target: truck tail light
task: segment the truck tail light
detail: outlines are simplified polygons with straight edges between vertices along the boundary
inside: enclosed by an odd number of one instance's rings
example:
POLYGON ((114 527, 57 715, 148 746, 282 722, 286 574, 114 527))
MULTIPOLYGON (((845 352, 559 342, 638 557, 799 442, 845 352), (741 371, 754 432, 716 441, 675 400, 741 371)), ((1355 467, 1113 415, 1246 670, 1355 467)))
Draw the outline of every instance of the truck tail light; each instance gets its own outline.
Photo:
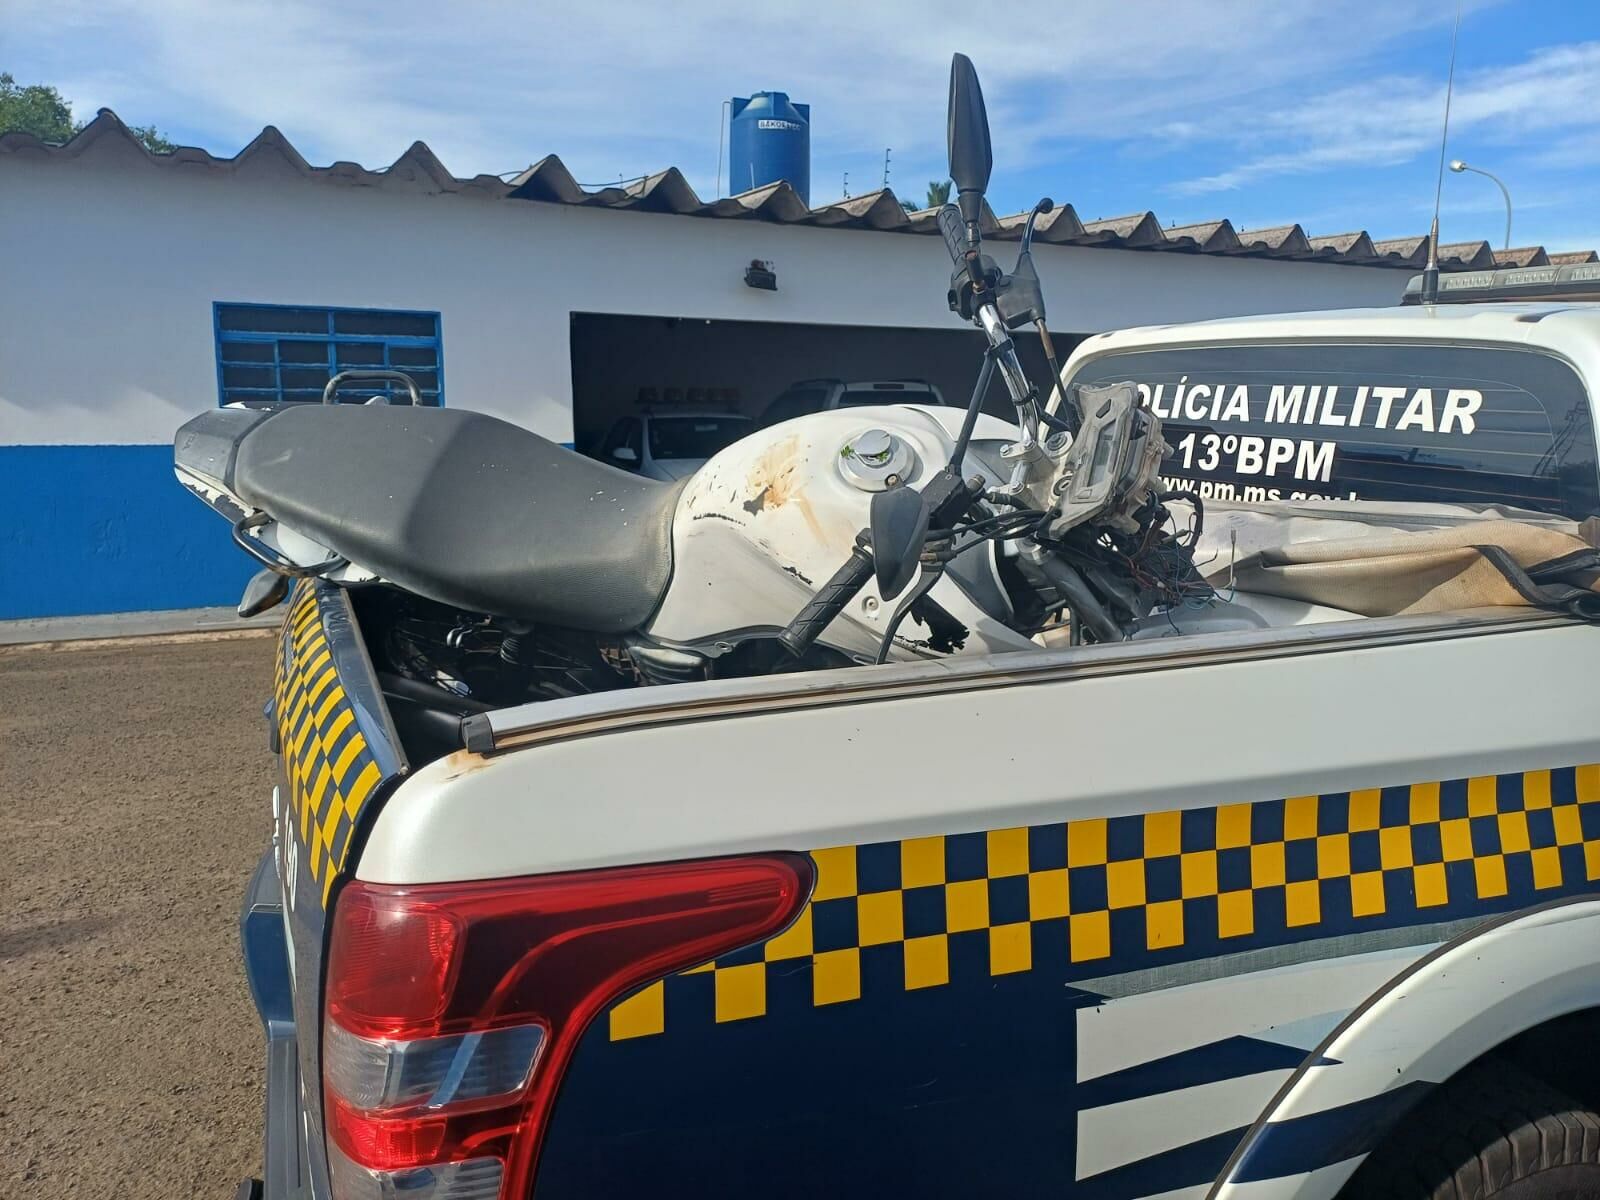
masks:
POLYGON ((348 884, 335 902, 326 986, 322 1063, 332 1185, 337 1200, 489 1200, 528 1194, 544 1131, 563 1072, 589 1021, 632 988, 777 933, 795 917, 811 892, 812 867, 802 855, 776 854, 446 885, 348 884))

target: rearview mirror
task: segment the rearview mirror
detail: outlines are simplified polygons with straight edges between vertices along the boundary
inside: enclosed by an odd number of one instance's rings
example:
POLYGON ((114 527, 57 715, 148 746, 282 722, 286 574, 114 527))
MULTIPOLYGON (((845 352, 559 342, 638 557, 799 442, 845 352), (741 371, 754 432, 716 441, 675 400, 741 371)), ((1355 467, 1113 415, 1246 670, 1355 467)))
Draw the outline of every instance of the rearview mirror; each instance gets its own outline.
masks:
POLYGON ((947 131, 949 175, 958 192, 957 201, 964 220, 970 225, 980 220, 983 198, 992 170, 992 150, 984 100, 975 68, 964 54, 953 55, 949 88, 947 131))

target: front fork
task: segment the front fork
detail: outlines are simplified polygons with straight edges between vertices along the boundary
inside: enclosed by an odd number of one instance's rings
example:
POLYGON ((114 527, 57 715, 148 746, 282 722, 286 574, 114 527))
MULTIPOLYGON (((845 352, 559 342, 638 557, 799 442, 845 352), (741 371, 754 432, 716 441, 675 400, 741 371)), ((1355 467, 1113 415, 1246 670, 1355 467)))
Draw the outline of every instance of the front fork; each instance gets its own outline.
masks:
POLYGON ((1048 509, 1053 500, 1053 490, 1059 471, 1059 462, 1070 447, 1072 438, 1064 432, 1052 435, 1041 442, 1037 393, 1028 380, 1016 351, 1015 344, 992 303, 985 303, 978 307, 979 322, 990 344, 990 355, 1001 373, 1016 412, 1021 437, 1003 448, 1001 456, 1012 464, 1011 478, 998 492, 1032 508, 1048 509))

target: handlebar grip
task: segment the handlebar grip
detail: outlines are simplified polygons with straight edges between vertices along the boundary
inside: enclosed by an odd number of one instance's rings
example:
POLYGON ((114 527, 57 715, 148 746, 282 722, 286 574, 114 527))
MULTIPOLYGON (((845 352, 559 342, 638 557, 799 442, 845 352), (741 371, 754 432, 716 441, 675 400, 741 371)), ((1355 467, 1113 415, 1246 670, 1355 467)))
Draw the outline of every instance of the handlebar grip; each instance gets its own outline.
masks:
POLYGON ((940 231, 953 263, 959 265, 964 259, 966 243, 965 224, 957 207, 948 203, 940 209, 937 219, 940 231))
POLYGON ((874 568, 871 556, 857 544, 847 560, 800 611, 777 639, 784 649, 797 658, 802 656, 861 589, 872 576, 874 568))

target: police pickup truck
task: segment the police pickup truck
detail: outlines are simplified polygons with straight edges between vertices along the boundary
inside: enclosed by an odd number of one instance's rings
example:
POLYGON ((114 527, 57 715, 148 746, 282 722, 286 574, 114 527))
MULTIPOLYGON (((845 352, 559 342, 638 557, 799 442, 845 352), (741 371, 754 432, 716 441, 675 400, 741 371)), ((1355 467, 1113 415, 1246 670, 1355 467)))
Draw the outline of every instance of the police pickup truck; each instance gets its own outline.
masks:
MULTIPOLYGON (((366 591, 318 578, 296 584, 278 642, 270 740, 281 761, 271 846, 250 882, 241 927, 245 966, 267 1038, 265 1196, 474 1200, 657 1195, 1211 1197, 1221 1200, 1600 1196, 1600 728, 1592 713, 1600 640, 1584 622, 1527 608, 1276 623, 1216 633, 593 692, 509 707, 421 704, 424 685, 400 674, 417 629, 377 623, 366 591)), ((1109 333, 1082 342, 1062 371, 1067 386, 1127 380, 1168 424, 1165 475, 1204 500, 1342 499, 1487 504, 1584 520, 1600 510, 1593 403, 1600 380, 1600 305, 1571 298, 1501 302, 1471 301, 1245 319, 1109 333)), ((464 657, 482 629, 456 628, 464 657)))

